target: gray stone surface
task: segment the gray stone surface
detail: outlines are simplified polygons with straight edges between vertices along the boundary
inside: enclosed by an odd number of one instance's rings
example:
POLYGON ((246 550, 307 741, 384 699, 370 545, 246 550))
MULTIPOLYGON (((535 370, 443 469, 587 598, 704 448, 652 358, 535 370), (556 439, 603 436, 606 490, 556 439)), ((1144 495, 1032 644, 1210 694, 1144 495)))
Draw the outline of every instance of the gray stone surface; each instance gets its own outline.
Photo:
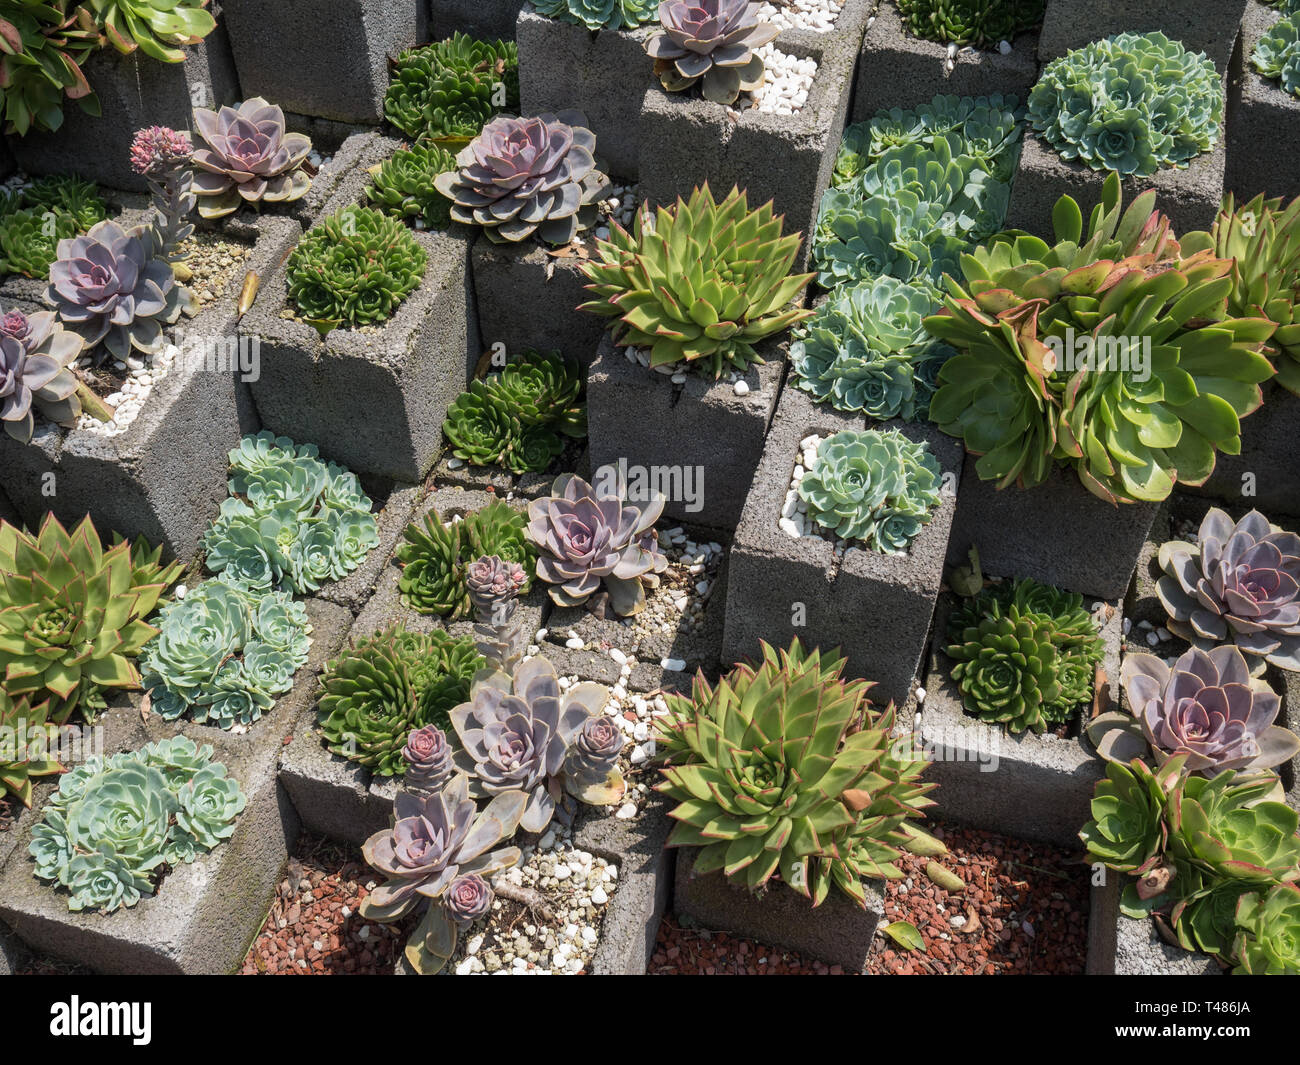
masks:
POLYGON ((309 229, 323 213, 345 181, 351 187, 365 187, 368 183, 367 169, 385 160, 405 142, 364 127, 329 123, 324 120, 287 121, 288 128, 295 128, 311 137, 317 151, 330 157, 313 179, 311 187, 303 198, 282 208, 297 219, 305 230, 309 229))
POLYGON ((361 610, 373 593, 380 577, 404 531, 414 509, 425 493, 423 486, 396 484, 381 501, 372 495, 372 500, 378 508, 377 519, 380 543, 367 556, 359 567, 343 579, 323 586, 317 594, 320 598, 345 607, 354 614, 361 610))
POLYGON ((521 112, 528 116, 574 108, 585 114, 588 126, 596 136, 596 155, 610 175, 635 180, 640 162, 637 129, 641 94, 630 90, 653 77, 653 61, 643 49, 657 22, 634 30, 602 30, 594 33, 581 25, 559 21, 537 14, 530 4, 525 4, 515 25, 518 45, 521 112))
POLYGON ((725 931, 766 944, 781 947, 843 967, 847 973, 863 972, 876 930, 884 915, 883 898, 877 882, 863 881, 868 903, 864 910, 834 888, 824 902, 814 909, 809 899, 774 879, 763 893, 757 896, 727 880, 720 871, 701 876, 694 875, 695 849, 683 847, 677 855, 673 909, 683 925, 692 925, 714 931, 725 931))
POLYGON ((591 297, 585 290, 587 281, 578 268, 576 257, 553 257, 543 246, 531 240, 517 244, 496 244, 482 234, 475 240, 471 253, 473 283, 482 347, 489 350, 497 343, 503 344, 508 355, 528 350, 558 350, 588 367, 593 361, 609 319, 575 309, 591 297))
POLYGON ((1097 39, 1125 31, 1142 32, 1158 30, 1183 43, 1189 50, 1206 52, 1221 72, 1227 69, 1247 0, 1162 0, 1158 3, 1129 0, 1095 0, 1083 5, 1070 0, 1049 0, 1039 41, 1039 59, 1044 63, 1097 39))
MULTIPOLYGON (((1109 171, 1094 170, 1078 162, 1065 160, 1034 132, 1028 128, 1014 182, 1005 226, 1023 229, 1050 241, 1053 233, 1052 210, 1059 197, 1069 194, 1082 208, 1085 220, 1101 196, 1102 187, 1109 171)), ((1163 168, 1149 178, 1125 178, 1122 183, 1122 196, 1125 206, 1149 187, 1157 190, 1157 208, 1170 218, 1176 233, 1211 227, 1222 200, 1226 151, 1222 134, 1213 150, 1195 158, 1186 169, 1163 168)))
POLYGON ((792 538, 777 526, 802 438, 812 434, 867 428, 867 420, 813 404, 811 397, 797 389, 785 389, 729 555, 728 597, 722 654, 724 664, 759 654, 759 640, 784 648, 794 636, 826 649, 840 646, 847 660, 847 674, 876 681, 873 698, 903 704, 921 667, 957 500, 953 494, 961 477, 961 453, 955 442, 928 425, 883 423, 882 428, 897 428, 912 440, 926 441, 947 477, 941 501, 905 556, 890 556, 853 546, 838 560, 829 541, 813 537, 792 538))
MULTIPOLYGON (((921 706, 919 738, 926 757, 934 760, 925 777, 939 784, 934 793, 939 817, 1006 835, 1069 847, 1077 845, 1077 831, 1087 820, 1095 783, 1103 776, 1105 767, 1085 739, 1033 733, 1010 734, 1000 725, 985 723, 964 711, 959 690, 951 679, 952 661, 944 652, 950 598, 944 595, 936 612, 932 650, 925 682, 926 697, 921 706)), ((1122 616, 1118 602, 1102 633, 1106 651, 1101 665, 1113 685, 1119 676, 1122 616)))
POLYGON ((523 0, 431 0, 431 40, 441 40, 459 31, 481 39, 512 39, 515 34, 517 16, 523 5, 523 0))
POLYGON ((587 376, 588 436, 593 473, 607 465, 635 472, 635 467, 644 468, 646 477, 678 471, 664 508, 664 516, 719 530, 731 531, 739 521, 779 395, 784 374, 787 341, 767 340, 757 349, 767 362, 749 367, 743 378, 750 391, 740 396, 726 377, 716 381, 709 374, 683 369, 685 383, 673 384, 670 377, 629 360, 627 348, 616 347, 607 333, 587 376))
POLYGON ((383 99, 388 84, 389 58, 425 39, 429 25, 423 0, 283 0, 271 5, 262 0, 225 0, 225 22, 232 41, 242 89, 247 96, 262 96, 291 111, 340 121, 378 123, 383 119, 383 99))
POLYGON ((965 564, 971 544, 977 545, 985 572, 995 575, 1027 576, 1084 594, 1115 600, 1125 594, 1139 551, 1155 516, 1156 504, 1110 505, 1087 491, 1072 470, 1055 469, 1041 486, 1026 490, 1012 486, 998 491, 994 482, 979 480, 973 456, 967 455, 948 551, 950 564, 965 564))
POLYGON ((863 41, 851 114, 854 123, 870 120, 878 110, 898 107, 908 109, 929 103, 936 94, 975 96, 1012 93, 1023 103, 1038 75, 1037 32, 1021 33, 1012 43, 1012 50, 1007 56, 996 50, 959 49, 952 70, 946 70, 947 45, 915 37, 907 31, 898 12, 895 0, 883 0, 863 41))
POLYGON ((1300 194, 1300 168, 1294 164, 1300 153, 1300 98, 1284 90, 1278 81, 1262 77, 1249 62, 1259 38, 1281 18, 1281 12, 1256 0, 1249 0, 1229 79, 1225 189, 1233 192, 1239 202, 1245 202, 1260 192, 1289 199, 1300 194))
POLYGON ((1161 939, 1153 920, 1137 920, 1121 915, 1118 907, 1123 875, 1106 869, 1106 885, 1092 887, 1090 895, 1090 911, 1086 973, 1092 975, 1213 975, 1223 971, 1210 956, 1187 951, 1161 939))
MULTIPOLYGON (((36 525, 45 509, 52 510, 64 520, 75 521, 89 511, 103 534, 112 529, 132 538, 143 533, 152 543, 163 543, 168 554, 185 560, 194 554, 201 536, 227 494, 227 453, 244 434, 260 427, 238 371, 208 362, 203 345, 193 344, 189 338, 227 340, 236 337, 239 284, 232 284, 224 295, 193 318, 178 325, 187 339, 177 365, 156 385, 135 421, 121 435, 105 436, 88 431, 41 427, 32 445, 18 445, 7 437, 0 441, 0 466, 6 467, 5 486, 12 503, 27 522, 36 525)), ((257 237, 248 267, 267 277, 299 236, 299 227, 292 219, 266 217, 255 227, 233 220, 223 228, 232 239, 257 237)), ((263 347, 260 367, 267 372, 271 354, 263 347)))

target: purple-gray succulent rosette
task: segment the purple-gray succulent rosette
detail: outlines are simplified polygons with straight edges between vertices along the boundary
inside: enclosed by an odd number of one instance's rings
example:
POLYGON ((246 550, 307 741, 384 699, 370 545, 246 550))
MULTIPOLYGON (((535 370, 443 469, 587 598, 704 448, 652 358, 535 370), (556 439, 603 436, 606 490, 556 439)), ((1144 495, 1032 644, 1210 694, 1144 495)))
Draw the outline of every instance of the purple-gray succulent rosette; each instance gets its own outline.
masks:
POLYGON ((513 615, 515 602, 521 589, 526 582, 526 573, 520 564, 493 555, 480 557, 466 567, 466 584, 471 602, 481 620, 504 624, 513 615))
POLYGON ((490 910, 494 896, 492 889, 484 878, 477 874, 468 874, 459 877, 453 881, 444 896, 444 906, 451 919, 459 926, 463 928, 487 914, 490 910))
POLYGON ((753 90, 762 85, 765 75, 764 63, 754 50, 773 41, 779 34, 779 27, 759 20, 760 5, 746 0, 664 0, 657 9, 662 30, 646 42, 646 53, 656 60, 655 71, 666 91, 684 91, 699 82, 705 99, 724 104, 733 103, 742 90, 753 90))
POLYGON ((197 107, 194 112, 195 129, 206 145, 195 150, 193 188, 202 218, 218 218, 232 213, 244 202, 286 203, 300 199, 311 187, 311 179, 304 167, 312 147, 311 140, 303 134, 286 132, 283 110, 258 96, 233 107, 224 106, 217 111, 197 107))
POLYGON ((0 310, 0 418, 8 435, 23 443, 30 441, 35 429, 34 411, 47 420, 65 426, 74 425, 82 410, 77 398, 78 380, 72 368, 83 346, 80 336, 61 328, 51 310, 29 314, 15 309, 6 313, 0 310))
POLYGON ((435 725, 429 725, 411 732, 401 754, 407 768, 402 782, 409 789, 432 791, 439 789, 451 776, 455 768, 451 747, 444 732, 435 725))
POLYGON ((595 805, 614 803, 621 800, 626 790, 622 775, 618 770, 619 757, 625 741, 625 737, 613 718, 604 713, 587 719, 569 751, 564 768, 566 790, 580 800, 595 805))

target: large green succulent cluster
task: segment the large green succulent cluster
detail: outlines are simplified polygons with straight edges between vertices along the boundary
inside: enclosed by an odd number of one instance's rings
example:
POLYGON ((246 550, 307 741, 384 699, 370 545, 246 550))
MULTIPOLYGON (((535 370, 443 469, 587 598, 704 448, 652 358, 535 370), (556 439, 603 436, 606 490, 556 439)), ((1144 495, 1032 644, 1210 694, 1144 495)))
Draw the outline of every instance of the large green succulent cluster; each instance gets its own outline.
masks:
POLYGON ((615 319, 614 332, 618 345, 649 348, 651 366, 696 363, 716 376, 761 361, 754 345, 810 315, 795 302, 813 276, 790 274, 800 244, 800 234, 782 234, 782 218, 774 214, 771 201, 751 212, 745 193, 735 188, 719 203, 706 184, 670 208, 658 207, 652 223, 645 213, 638 213, 632 234, 614 223, 609 240, 597 242, 601 258, 580 264, 595 298, 578 308, 615 319))
POLYGON ((940 502, 941 470, 925 441, 914 442, 897 430, 845 430, 820 442, 815 463, 798 483, 797 492, 806 505, 809 517, 841 538, 862 541, 870 549, 888 554, 905 554, 940 502))
POLYGON ((1287 11, 1285 16, 1261 36, 1251 56, 1251 65, 1265 77, 1280 81, 1282 88, 1288 92, 1300 96, 1300 7, 1287 11))
POLYGON ((41 179, 7 197, 0 215, 0 274, 19 274, 36 279, 46 279, 51 264, 56 260, 59 241, 87 231, 106 217, 107 209, 94 184, 75 177, 52 176, 41 179))
POLYGON ((1240 452, 1240 419, 1262 404, 1260 385, 1274 370, 1260 350, 1276 326, 1263 318, 1233 317, 1228 307, 1233 261, 1215 257, 1208 234, 1191 234, 1179 245, 1165 217, 1154 210, 1155 192, 1144 193, 1122 212, 1119 176, 1108 176, 1084 237, 1082 212, 1070 197, 1061 197, 1054 210, 1056 245, 1020 232, 1006 232, 962 259, 963 284, 949 277, 944 311, 925 321, 931 334, 959 349, 940 371, 930 416, 946 433, 963 438, 981 479, 1032 487, 1044 482, 1056 461, 1073 467, 1088 490, 1110 502, 1159 501, 1168 496, 1175 482, 1202 484, 1214 469, 1216 451, 1240 452))
POLYGON ((289 297, 303 317, 324 331, 342 326, 355 327, 386 322, 423 278, 427 261, 426 251, 400 221, 372 208, 349 206, 327 217, 303 237, 288 259, 287 274, 289 297))
POLYGON ((378 530, 371 503, 354 473, 333 463, 320 461, 315 444, 295 445, 293 441, 266 431, 245 437, 229 454, 231 472, 228 484, 231 493, 204 538, 208 569, 256 593, 277 589, 300 594, 318 590, 326 582, 340 580, 361 564, 368 552, 379 544, 378 530))
POLYGON ((443 426, 455 456, 476 465, 500 465, 514 473, 544 472, 564 449, 564 437, 580 438, 586 435, 586 412, 579 398, 583 377, 577 364, 556 352, 527 351, 497 374, 471 382, 469 389, 452 402, 443 426))
POLYGON ((948 654, 955 662, 952 672, 966 710, 986 721, 1004 723, 1013 734, 1029 730, 1040 733, 1051 726, 1065 724, 1092 698, 1096 668, 1104 653, 1104 643, 1080 595, 1027 579, 990 585, 957 606, 948 619, 948 654))
POLYGON ((658 0, 535 0, 533 6, 537 13, 560 21, 584 25, 588 30, 613 29, 632 29, 657 19, 658 0))
POLYGON ((319 725, 329 749, 384 776, 403 775, 407 766, 401 754, 411 732, 432 725, 444 730, 449 727, 449 711, 467 698, 475 673, 486 664, 471 637, 453 638, 441 630, 426 634, 409 631, 399 626, 359 640, 328 664, 322 676, 323 693, 318 708, 319 725))
POLYGON ((246 796, 222 763, 213 761, 213 748, 179 736, 108 757, 93 756, 61 777, 58 788, 44 808, 42 819, 33 829, 29 851, 35 860, 35 876, 67 888, 69 910, 109 912, 136 905, 143 896, 151 896, 164 869, 191 862, 233 835, 235 821, 246 805, 246 796))
POLYGON ((923 320, 939 307, 937 294, 926 286, 908 284, 896 278, 883 276, 835 290, 796 331, 789 350, 794 385, 842 411, 863 412, 873 419, 926 419, 939 368, 954 350, 928 335, 923 320))
POLYGON ((420 613, 441 615, 450 619, 459 619, 471 615, 471 604, 465 569, 482 556, 492 556, 521 565, 527 577, 520 591, 528 591, 538 551, 525 535, 526 516, 501 500, 496 500, 479 510, 445 524, 434 509, 406 528, 403 542, 397 548, 396 557, 402 567, 398 588, 405 602, 420 613))
POLYGON ((909 32, 923 39, 966 46, 970 45, 980 48, 996 47, 1001 41, 1008 41, 1018 34, 1032 28, 1042 20, 1046 0, 899 0, 899 11, 909 32))
POLYGON ((413 139, 434 141, 459 147, 475 137, 494 114, 519 114, 518 47, 511 41, 484 42, 459 33, 450 38, 402 53, 395 62, 384 105, 386 119, 413 139))
POLYGON ((753 891, 762 888, 775 876, 819 906, 834 886, 864 906, 863 878, 898 878, 903 875, 895 863, 904 850, 944 850, 912 821, 932 802, 924 797, 935 785, 919 783, 926 762, 900 755, 893 735, 894 704, 878 711, 867 704, 868 681, 843 681, 845 662, 837 652, 806 651, 796 639, 787 652, 762 644, 762 662, 737 666, 714 686, 699 674, 689 696, 668 694, 669 715, 656 720, 658 744, 668 763, 657 789, 679 803, 668 813, 676 822, 667 845, 696 847, 695 872, 719 871, 753 891))
POLYGON ((1184 167, 1195 157, 1215 147, 1224 113, 1224 89, 1213 63, 1202 53, 1192 53, 1160 32, 1119 34, 1087 45, 1048 63, 1029 95, 1029 117, 1035 129, 1066 160, 1076 160, 1092 168, 1145 177, 1166 166, 1184 167))
POLYGON ((49 703, 49 720, 63 725, 79 706, 87 714, 102 705, 102 690, 139 688, 140 675, 133 661, 158 630, 145 622, 164 592, 180 576, 180 564, 160 565, 161 549, 151 552, 144 540, 105 547, 88 515, 70 533, 49 513, 36 536, 0 521, 0 682, 7 697, 49 703))
POLYGON ((1186 773, 1186 754, 1179 754, 1154 771, 1140 760, 1108 763, 1106 778, 1097 785, 1091 805, 1092 820, 1079 832, 1091 859, 1130 876, 1121 895, 1121 910, 1132 918, 1160 912, 1184 949, 1207 952, 1247 973, 1300 973, 1300 912, 1292 886, 1300 877, 1300 838, 1297 834, 1298 814, 1276 798, 1281 793, 1278 778, 1273 772, 1243 776, 1229 769, 1210 777, 1186 773))
POLYGON ((428 227, 438 230, 446 229, 450 221, 449 202, 435 187, 434 180, 440 174, 456 169, 455 156, 440 144, 425 142, 398 150, 385 162, 372 169, 372 179, 367 191, 368 198, 386 213, 397 218, 419 219, 428 227))

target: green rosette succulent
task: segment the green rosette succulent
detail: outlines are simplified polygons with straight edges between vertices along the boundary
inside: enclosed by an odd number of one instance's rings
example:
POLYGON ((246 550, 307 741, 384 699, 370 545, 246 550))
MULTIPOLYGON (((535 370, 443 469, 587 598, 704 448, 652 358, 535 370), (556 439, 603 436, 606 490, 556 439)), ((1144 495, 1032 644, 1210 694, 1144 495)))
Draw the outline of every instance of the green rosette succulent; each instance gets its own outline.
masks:
POLYGON ((797 493, 807 506, 809 517, 841 538, 862 541, 868 548, 888 554, 905 554, 940 500, 941 471, 926 442, 914 442, 896 430, 845 430, 820 442, 816 462, 798 483, 797 493))
POLYGON ((1091 803, 1091 819, 1079 833, 1091 859, 1117 871, 1143 876, 1160 861, 1168 842, 1169 834, 1164 815, 1168 790, 1177 778, 1183 760, 1175 757, 1155 772, 1138 758, 1127 764, 1108 761, 1105 778, 1097 783, 1091 803))
POLYGON ((1238 932, 1232 949, 1238 963, 1237 973, 1249 975, 1300 975, 1300 888, 1292 883, 1281 883, 1274 886, 1265 894, 1246 894, 1241 897, 1235 916, 1238 932))
POLYGON ((402 53, 395 62, 384 104, 385 118, 408 136, 458 146, 468 142, 497 113, 519 114, 518 61, 517 46, 511 41, 484 42, 459 33, 450 38, 402 53))
POLYGON ((50 266, 56 261, 58 242, 76 235, 78 228, 75 218, 62 211, 52 211, 39 208, 30 208, 14 212, 0 219, 0 274, 19 274, 30 278, 44 280, 48 275, 50 266))
POLYGON ((401 775, 407 768, 401 753, 411 732, 432 725, 447 730, 450 710, 467 699, 474 674, 486 664, 470 637, 454 639, 441 630, 423 634, 396 627, 358 641, 327 665, 322 677, 322 695, 318 709, 319 724, 328 749, 364 766, 380 776, 401 775))
POLYGON ((68 215, 75 221, 77 232, 87 232, 95 225, 107 218, 107 206, 99 195, 99 190, 94 183, 72 175, 52 175, 38 179, 23 189, 24 204, 28 206, 51 212, 61 212, 68 215))
POLYGON ((994 48, 1002 41, 1009 41, 1018 34, 1031 29, 1041 21, 1045 10, 1045 0, 899 0, 899 11, 909 32, 926 40, 980 48, 994 48))
POLYGON ((1216 877, 1262 883, 1300 880, 1300 839, 1297 835, 1300 816, 1283 802, 1266 799, 1278 782, 1272 774, 1243 776, 1230 769, 1211 777, 1185 775, 1170 793, 1168 807, 1171 852, 1176 858, 1192 863, 1216 877))
POLYGON ((583 381, 582 371, 575 361, 567 358, 557 351, 543 352, 528 349, 516 360, 507 364, 498 375, 487 380, 500 404, 512 411, 519 422, 526 426, 546 426, 570 436, 581 437, 586 433, 586 413, 578 403, 583 381))
POLYGON ((1285 91, 1300 96, 1300 9, 1288 14, 1272 26, 1260 37, 1250 58, 1251 66, 1265 77, 1279 81, 1285 91))
POLYGON ((426 142, 396 151, 389 159, 371 170, 372 180, 366 192, 369 200, 388 214, 400 218, 421 219, 429 228, 444 231, 450 223, 449 202, 434 186, 434 179, 440 174, 456 169, 455 156, 437 143, 426 142))
POLYGON ((165 63, 181 63, 187 58, 182 46, 197 44, 216 28, 215 16, 206 9, 208 0, 83 0, 110 44, 124 55, 137 50, 150 58, 165 63))
POLYGON ((1176 863, 1174 876, 1169 885, 1169 893, 1179 897, 1170 911, 1169 923, 1182 949, 1219 956, 1225 960, 1233 958, 1237 927, 1236 919, 1238 910, 1247 895, 1258 896, 1259 888, 1247 882, 1231 879, 1217 880, 1203 876, 1193 867, 1185 863, 1176 863))
POLYGON ((579 24, 593 31, 604 29, 633 29, 657 19, 658 0, 537 0, 532 4, 537 13, 558 21, 579 24))
POLYGON ((519 446, 523 426, 506 405, 500 402, 484 380, 473 380, 466 391, 456 398, 449 407, 443 430, 451 444, 454 456, 475 465, 506 465, 519 446))
POLYGON ((63 768, 57 760, 59 729, 49 721, 49 700, 32 707, 28 698, 13 699, 0 688, 0 795, 11 794, 29 808, 32 804, 34 779, 62 772, 63 768))
POLYGON ((424 277, 428 254, 401 222, 369 207, 349 206, 327 217, 304 236, 288 258, 287 273, 289 297, 301 316, 321 329, 379 324, 388 321, 424 277))

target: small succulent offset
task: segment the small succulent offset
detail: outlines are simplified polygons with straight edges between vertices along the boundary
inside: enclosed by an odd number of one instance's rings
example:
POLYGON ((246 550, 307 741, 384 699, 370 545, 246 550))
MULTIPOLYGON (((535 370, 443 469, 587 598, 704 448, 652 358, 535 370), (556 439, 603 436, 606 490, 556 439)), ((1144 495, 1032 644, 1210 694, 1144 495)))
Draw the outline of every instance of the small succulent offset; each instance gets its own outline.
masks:
POLYGON ((369 200, 393 217, 420 220, 433 230, 445 230, 450 220, 449 203, 434 185, 438 175, 455 169, 455 157, 447 150, 432 141, 400 149, 384 162, 371 170, 372 180, 366 191, 369 200))
POLYGON ((120 52, 128 54, 138 49, 152 59, 170 63, 182 63, 186 55, 181 46, 197 44, 216 27, 214 15, 206 10, 209 0, 83 0, 93 13, 95 21, 103 30, 108 41, 120 52))
POLYGON ((384 103, 385 116, 394 126, 413 139, 458 147, 473 139, 497 112, 515 113, 519 112, 518 51, 514 41, 480 41, 459 33, 450 38, 402 53, 395 62, 384 103))
POLYGON ((478 649, 492 668, 511 675, 524 656, 533 634, 531 629, 525 628, 523 615, 517 615, 518 595, 528 582, 528 573, 522 565, 491 555, 485 555, 470 563, 466 570, 466 582, 475 614, 474 633, 478 649))
MULTIPOLYGON (((432 726, 448 729, 450 710, 468 696, 471 680, 484 663, 470 638, 453 638, 443 631, 422 634, 397 626, 357 641, 328 664, 322 676, 322 695, 318 709, 318 721, 328 749, 366 767, 380 777, 405 773, 411 763, 406 754, 413 732, 432 726)), ((426 765, 419 779, 427 781, 432 769, 426 765)), ((411 753, 425 747, 425 739, 419 739, 411 753)))
POLYGON ((1018 34, 1031 29, 1041 21, 1045 10, 1045 0, 899 0, 899 11, 909 32, 924 39, 980 48, 996 47, 1001 41, 1010 41, 1018 34))
POLYGON ((10 793, 30 809, 33 797, 33 781, 37 778, 60 773, 63 769, 58 760, 60 732, 58 727, 49 721, 49 700, 44 701, 35 706, 25 697, 13 699, 0 687, 0 799, 10 793))
POLYGON ((9 436, 23 443, 30 441, 35 428, 34 414, 38 413, 49 422, 69 427, 76 424, 82 410, 79 392, 84 388, 76 374, 75 364, 84 344, 79 336, 62 328, 51 311, 28 314, 16 309, 5 312, 0 308, 0 420, 9 436))
POLYGON ((453 774, 455 769, 452 750, 445 732, 435 725, 427 725, 410 731, 401 753, 405 768, 403 785, 407 790, 432 792, 440 790, 453 774))
POLYGON ((647 215, 638 213, 632 234, 613 223, 607 241, 597 241, 601 259, 583 262, 579 267, 591 283, 585 287, 596 297, 578 308, 616 320, 612 329, 617 345, 649 348, 651 366, 694 364, 720 378, 727 370, 743 370, 753 362, 762 362, 754 346, 812 314, 797 304, 812 274, 789 274, 800 245, 800 233, 782 234, 782 217, 774 214, 772 202, 750 211, 746 193, 735 188, 719 203, 706 183, 670 207, 658 207, 652 225, 647 215))
POLYGON ((1266 78, 1278 80, 1285 91, 1300 97, 1300 9, 1295 9, 1271 27, 1260 37, 1250 58, 1252 66, 1266 78))
POLYGON ((895 720, 894 704, 877 711, 866 702, 870 682, 842 679, 846 661, 836 652, 805 651, 796 639, 787 652, 762 644, 762 662, 738 666, 713 686, 699 673, 689 696, 668 694, 669 715, 656 720, 657 738, 668 763, 657 789, 679 803, 668 814, 676 823, 666 845, 695 847, 694 870, 700 874, 717 871, 755 892, 775 877, 819 906, 834 886, 860 905, 867 905, 862 878, 901 878, 903 873, 895 863, 904 851, 925 845, 929 853, 943 853, 943 847, 916 826, 933 785, 918 782, 928 762, 899 756, 892 734, 895 720))
POLYGON ((778 26, 760 21, 760 5, 746 0, 665 0, 657 7, 661 30, 646 42, 646 51, 655 61, 655 71, 664 89, 670 92, 684 91, 699 83, 704 99, 723 104, 732 104, 741 92, 759 89, 765 78, 764 62, 755 50, 775 40, 779 33, 778 26))
MULTIPOLYGON (((491 900, 470 902, 465 896, 465 878, 485 878, 520 861, 520 848, 500 846, 517 830, 528 797, 516 790, 496 795, 481 812, 469 795, 469 779, 463 774, 456 774, 440 791, 432 793, 399 792, 394 803, 394 827, 373 834, 361 848, 366 861, 387 879, 362 900, 359 912, 364 920, 391 923, 424 909, 424 914, 407 943, 404 956, 419 975, 439 973, 454 952, 463 918, 486 910, 491 900)), ((481 896, 481 889, 475 885, 474 895, 481 896)))
POLYGON ((897 430, 844 430, 820 442, 815 465, 809 467, 797 487, 798 496, 806 503, 809 516, 825 529, 846 540, 859 540, 871 549, 887 554, 905 554, 940 502, 941 469, 925 442, 914 442, 897 430))
POLYGON ((634 29, 656 19, 660 0, 535 0, 533 7, 540 14, 558 21, 578 24, 594 31, 602 29, 634 29))
POLYGON ((1300 887, 1291 882, 1273 885, 1266 894, 1249 893, 1242 895, 1234 915, 1237 933, 1232 952, 1238 960, 1237 972, 1249 975, 1300 975, 1300 887))
POLYGON ((33 828, 29 852, 35 860, 35 877, 67 888, 69 910, 109 913, 152 895, 163 868, 191 862, 233 835, 236 819, 246 806, 246 796, 222 763, 213 761, 213 748, 179 736, 108 757, 92 756, 61 777, 58 788, 45 805, 41 821, 33 828))
POLYGON ((1218 508, 1210 508, 1199 527, 1196 543, 1172 540, 1161 546, 1157 560, 1164 574, 1157 583, 1157 593, 1167 613, 1169 630, 1202 650, 1211 650, 1218 644, 1233 644, 1246 655, 1254 675, 1263 671, 1266 661, 1288 671, 1300 670, 1300 536, 1273 525, 1255 509, 1236 522, 1218 508))
POLYGON ((654 526, 662 512, 664 500, 658 497, 640 502, 626 499, 626 486, 605 467, 596 474, 596 487, 572 474, 563 474, 552 483, 551 495, 529 502, 527 536, 537 548, 536 575, 548 584, 551 600, 562 606, 587 605, 590 610, 603 610, 606 603, 617 616, 630 616, 645 609, 646 589, 657 587, 660 574, 667 568, 667 560, 660 550, 654 526))
POLYGON ((88 515, 69 533, 52 514, 47 514, 36 537, 0 521, 0 681, 10 698, 26 696, 39 702, 50 699, 49 719, 62 726, 78 707, 93 702, 102 689, 139 688, 140 675, 133 661, 158 630, 145 622, 166 590, 180 576, 181 564, 158 565, 160 551, 150 552, 146 544, 121 541, 106 549, 88 515))
POLYGON ((428 253, 401 222, 369 207, 348 206, 329 216, 307 233, 287 259, 288 296, 303 317, 323 330, 385 323, 423 279, 428 253))
POLYGON ((217 110, 194 108, 194 129, 206 146, 194 150, 194 190, 202 218, 217 218, 232 214, 243 204, 285 204, 302 198, 312 186, 308 158, 313 144, 308 136, 287 131, 283 110, 258 96, 240 103, 237 107, 224 106, 217 110))
POLYGON ((494 243, 516 243, 532 237, 553 245, 567 245, 579 232, 595 225, 599 201, 609 193, 610 180, 596 168, 594 154, 596 141, 581 112, 569 110, 527 118, 501 116, 493 119, 456 157, 457 169, 435 178, 436 189, 451 201, 450 214, 453 221, 479 226, 494 243))
POLYGON ((1029 96, 1029 116, 1034 127, 1065 160, 1077 160, 1097 170, 1112 170, 1122 175, 1151 176, 1163 166, 1185 167, 1193 158, 1215 147, 1224 113, 1224 94, 1220 76, 1204 53, 1192 53, 1160 32, 1123 33, 1089 44, 1047 64, 1029 96))
POLYGON ((67 214, 74 219, 79 231, 86 231, 107 217, 107 207, 100 195, 98 187, 92 182, 73 175, 50 175, 38 179, 21 190, 21 198, 24 205, 67 214))
POLYGON ((62 126, 64 99, 76 100, 84 113, 100 116, 101 106, 82 70, 82 63, 104 43, 102 35, 82 0, 13 0, 0 15, 0 113, 8 133, 24 136, 33 128, 54 132, 62 126))

